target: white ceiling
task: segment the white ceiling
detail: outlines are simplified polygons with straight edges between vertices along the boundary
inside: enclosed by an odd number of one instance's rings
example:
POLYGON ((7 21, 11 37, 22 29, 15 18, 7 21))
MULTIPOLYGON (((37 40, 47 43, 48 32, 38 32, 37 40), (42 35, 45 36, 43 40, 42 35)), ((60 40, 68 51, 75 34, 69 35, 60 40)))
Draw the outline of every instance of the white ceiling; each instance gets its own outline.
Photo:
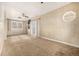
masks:
MULTIPOLYGON (((21 13, 26 13, 24 14, 30 17, 35 17, 46 13, 54 10, 61 7, 62 6, 67 5, 65 4, 69 4, 69 2, 45 2, 42 4, 39 2, 6 2, 8 3, 4 3, 7 8, 5 9, 10 8, 14 9, 21 13)), ((10 13, 10 10, 9 11, 10 13)), ((15 12, 15 14, 16 14, 16 13, 15 12)))

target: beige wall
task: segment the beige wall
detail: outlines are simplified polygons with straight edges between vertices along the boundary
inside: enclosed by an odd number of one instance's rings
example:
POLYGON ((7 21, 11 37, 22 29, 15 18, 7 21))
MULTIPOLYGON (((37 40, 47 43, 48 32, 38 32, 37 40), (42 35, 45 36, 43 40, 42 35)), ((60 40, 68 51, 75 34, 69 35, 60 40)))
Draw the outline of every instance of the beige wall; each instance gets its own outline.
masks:
POLYGON ((3 45, 5 39, 7 39, 6 34, 6 30, 5 23, 4 10, 4 5, 3 7, 2 3, 0 3, 0 56, 1 54, 1 53, 3 45))
POLYGON ((19 19, 18 17, 21 17, 22 16, 22 13, 20 11, 18 11, 18 9, 15 8, 12 8, 12 7, 5 5, 5 11, 6 11, 6 20, 7 20, 7 24, 10 24, 10 26, 7 26, 7 29, 9 28, 9 30, 7 30, 7 33, 8 35, 15 35, 15 34, 26 34, 27 33, 27 24, 26 23, 27 23, 26 19, 19 19), (15 29, 15 31, 11 31, 11 22, 13 20, 17 21, 17 22, 23 22, 23 28, 20 28, 20 29, 19 28, 15 29), (7 19, 11 20, 11 21, 8 21, 7 19), (18 29, 18 30, 17 30, 18 29))
POLYGON ((69 43, 74 45, 79 46, 79 3, 72 3, 70 4, 69 4, 65 6, 55 10, 51 12, 41 16, 40 21, 40 35, 43 37, 45 37, 60 41, 69 43), (77 17, 74 21, 70 22, 64 22, 62 18, 63 14, 67 11, 73 11, 77 13, 77 17))

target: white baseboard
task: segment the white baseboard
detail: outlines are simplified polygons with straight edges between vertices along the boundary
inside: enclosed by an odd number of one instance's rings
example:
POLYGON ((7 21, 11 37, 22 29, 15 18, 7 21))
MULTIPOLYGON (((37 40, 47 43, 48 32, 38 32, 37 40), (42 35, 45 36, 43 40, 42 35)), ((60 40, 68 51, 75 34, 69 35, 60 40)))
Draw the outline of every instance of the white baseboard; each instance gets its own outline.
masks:
POLYGON ((79 48, 79 45, 77 45, 65 42, 53 39, 41 36, 41 38, 47 39, 48 40, 57 42, 65 44, 71 46, 78 48, 79 48))

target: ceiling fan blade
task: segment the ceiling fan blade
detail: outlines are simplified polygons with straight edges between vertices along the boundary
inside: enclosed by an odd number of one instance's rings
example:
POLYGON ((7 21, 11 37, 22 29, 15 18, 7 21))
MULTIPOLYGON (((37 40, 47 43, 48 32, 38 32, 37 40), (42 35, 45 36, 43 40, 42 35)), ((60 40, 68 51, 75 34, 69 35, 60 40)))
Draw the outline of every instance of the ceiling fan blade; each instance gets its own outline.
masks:
POLYGON ((24 17, 28 18, 30 17, 26 16, 24 17))

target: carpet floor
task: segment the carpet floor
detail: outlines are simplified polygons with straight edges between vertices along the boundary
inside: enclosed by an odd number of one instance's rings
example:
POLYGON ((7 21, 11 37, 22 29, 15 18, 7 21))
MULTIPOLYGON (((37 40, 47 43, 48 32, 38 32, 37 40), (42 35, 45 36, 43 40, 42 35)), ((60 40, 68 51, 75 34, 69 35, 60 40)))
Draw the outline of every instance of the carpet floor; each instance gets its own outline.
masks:
POLYGON ((50 41, 45 39, 39 38, 35 38, 35 39, 30 37, 26 35, 20 35, 16 36, 11 36, 7 38, 9 39, 5 40, 2 52, 2 56, 79 56, 79 48, 74 47, 70 46, 60 43, 52 41, 50 41))

